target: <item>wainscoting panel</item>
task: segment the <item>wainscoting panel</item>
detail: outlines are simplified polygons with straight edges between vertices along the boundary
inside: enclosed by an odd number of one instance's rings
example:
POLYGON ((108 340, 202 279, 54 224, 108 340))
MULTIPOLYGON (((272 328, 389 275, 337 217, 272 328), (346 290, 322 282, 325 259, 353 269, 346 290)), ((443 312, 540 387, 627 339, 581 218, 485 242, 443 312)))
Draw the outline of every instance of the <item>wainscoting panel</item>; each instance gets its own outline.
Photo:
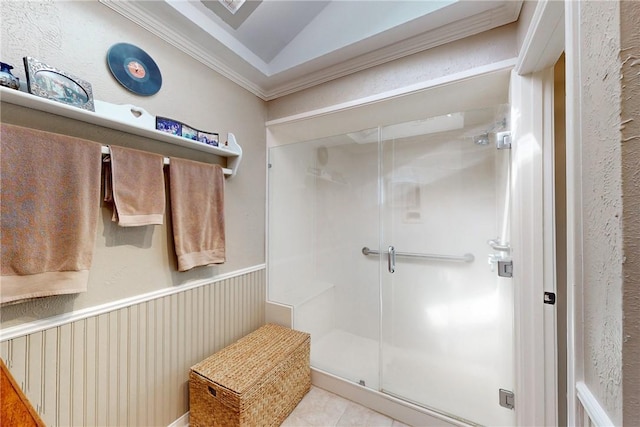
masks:
POLYGON ((261 268, 247 273, 154 298, 24 335, 8 339, 0 343, 0 355, 36 410, 48 426, 167 426, 188 411, 188 375, 190 367, 211 354, 256 329, 264 323, 266 293, 265 270, 261 268))

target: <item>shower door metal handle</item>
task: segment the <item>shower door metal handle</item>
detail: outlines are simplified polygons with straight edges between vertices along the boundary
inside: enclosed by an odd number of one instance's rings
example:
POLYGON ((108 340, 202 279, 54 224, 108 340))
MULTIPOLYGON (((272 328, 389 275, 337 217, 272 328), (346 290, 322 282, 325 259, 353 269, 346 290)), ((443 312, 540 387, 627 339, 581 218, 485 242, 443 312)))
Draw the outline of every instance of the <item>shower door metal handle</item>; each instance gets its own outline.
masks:
POLYGON ((388 249, 388 270, 391 274, 395 272, 395 257, 396 255, 394 246, 389 246, 388 249))
MULTIPOLYGON (((474 261, 475 259, 474 255, 470 253, 467 253, 461 256, 455 255, 447 255, 435 254, 421 253, 395 252, 394 248, 394 256, 400 257, 404 257, 425 259, 439 261, 449 261, 470 263, 474 261)), ((364 256, 374 255, 378 255, 381 253, 377 250, 374 250, 364 246, 361 251, 364 256)))

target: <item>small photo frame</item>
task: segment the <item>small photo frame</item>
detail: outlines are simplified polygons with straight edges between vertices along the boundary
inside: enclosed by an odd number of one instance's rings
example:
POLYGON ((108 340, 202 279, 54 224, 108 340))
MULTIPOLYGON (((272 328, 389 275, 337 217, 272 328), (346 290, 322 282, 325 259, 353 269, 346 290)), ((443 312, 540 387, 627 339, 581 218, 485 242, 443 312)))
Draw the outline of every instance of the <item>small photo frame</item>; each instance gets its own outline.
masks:
POLYGON ((198 141, 212 146, 218 146, 219 144, 219 135, 218 133, 214 133, 198 131, 198 141))
POLYGON ((182 137, 193 140, 198 141, 198 130, 192 128, 184 124, 182 124, 182 137))
POLYGON ((212 146, 219 146, 219 133, 201 131, 176 120, 160 116, 156 116, 156 129, 160 131, 168 133, 212 146))
POLYGON ((156 116, 156 129, 163 132, 169 133, 176 136, 182 136, 182 123, 165 117, 156 116))
POLYGON ((23 57, 26 72, 28 92, 34 95, 80 108, 90 111, 95 111, 92 88, 90 83, 69 73, 48 65, 31 57, 23 57))

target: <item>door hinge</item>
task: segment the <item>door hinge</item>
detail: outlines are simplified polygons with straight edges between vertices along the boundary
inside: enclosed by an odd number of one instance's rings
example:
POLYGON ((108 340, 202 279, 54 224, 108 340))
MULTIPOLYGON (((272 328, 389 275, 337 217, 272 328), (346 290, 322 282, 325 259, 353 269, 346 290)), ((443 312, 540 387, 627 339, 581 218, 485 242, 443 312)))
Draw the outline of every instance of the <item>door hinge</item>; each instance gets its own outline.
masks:
POLYGON ((496 148, 500 150, 501 149, 511 149, 512 142, 511 141, 511 132, 509 131, 504 131, 502 132, 497 132, 496 135, 496 148))
POLYGON ((514 393, 510 391, 503 389, 499 389, 499 405, 508 409, 514 409, 515 405, 515 400, 514 393))
POLYGON ((556 294, 552 292, 544 292, 544 303, 547 304, 551 305, 555 305, 556 299, 556 294))
POLYGON ((498 276, 503 277, 509 278, 513 277, 513 262, 510 260, 506 261, 498 261, 498 276))

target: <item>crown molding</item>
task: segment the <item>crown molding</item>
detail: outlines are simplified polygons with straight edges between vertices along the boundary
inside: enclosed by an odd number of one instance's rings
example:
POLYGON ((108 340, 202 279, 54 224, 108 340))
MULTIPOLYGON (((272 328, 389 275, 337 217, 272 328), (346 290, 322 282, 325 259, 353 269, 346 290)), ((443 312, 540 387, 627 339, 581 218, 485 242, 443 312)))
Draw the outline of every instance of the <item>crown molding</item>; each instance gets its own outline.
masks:
POLYGON ((166 22, 149 13, 148 11, 139 7, 136 3, 114 0, 99 0, 101 4, 106 6, 163 40, 225 77, 259 97, 265 100, 269 95, 259 86, 201 47, 195 44, 185 36, 179 33, 172 28, 168 26, 166 22))
MULTIPOLYGON (((145 2, 140 3, 111 0, 98 0, 103 4, 143 28, 157 36, 191 57, 264 100, 268 101, 287 95, 373 67, 476 34, 516 21, 519 15, 522 3, 509 1, 502 3, 497 7, 434 29, 408 39, 365 54, 358 55, 355 51, 352 59, 330 64, 331 59, 321 58, 272 76, 266 75, 238 57, 230 64, 229 58, 223 58, 210 48, 211 42, 221 47, 220 51, 229 50, 209 36, 208 46, 177 31, 169 25, 169 19, 164 19, 159 13, 156 1, 153 10, 142 7, 145 2), (308 71, 312 65, 317 65, 320 69, 316 71, 308 71)), ((339 51, 341 57, 348 57, 352 49, 348 47, 339 51)))
POLYGON ((330 67, 311 73, 278 86, 268 92, 269 100, 294 93, 314 86, 396 60, 436 47, 480 33, 516 21, 519 15, 521 3, 512 2, 504 4, 497 10, 490 10, 435 29, 422 34, 340 63, 330 67))

